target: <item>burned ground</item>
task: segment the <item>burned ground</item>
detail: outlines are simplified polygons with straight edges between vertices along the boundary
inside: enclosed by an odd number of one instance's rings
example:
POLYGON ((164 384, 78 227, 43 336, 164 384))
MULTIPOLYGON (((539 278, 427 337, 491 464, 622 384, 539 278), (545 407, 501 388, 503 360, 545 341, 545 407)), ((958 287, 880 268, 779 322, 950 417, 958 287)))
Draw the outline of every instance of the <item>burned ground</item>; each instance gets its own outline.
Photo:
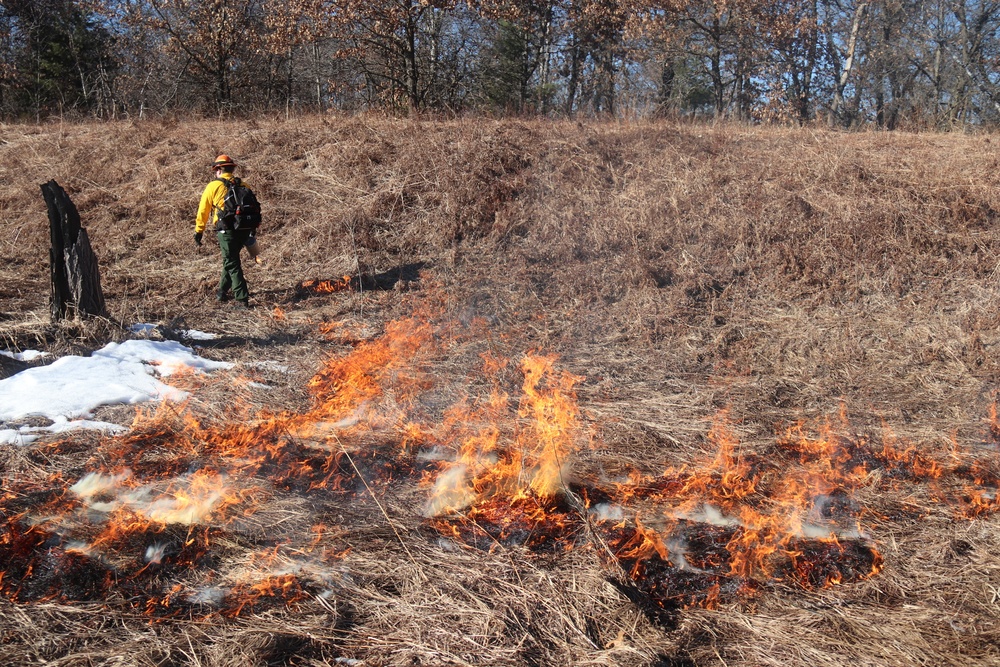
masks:
POLYGON ((0 651, 10 664, 112 665, 541 664, 649 665, 1000 664, 1000 539, 995 516, 1000 470, 995 396, 1000 386, 996 137, 641 124, 327 117, 246 121, 163 121, 0 127, 0 333, 6 348, 79 354, 127 336, 129 323, 157 323, 154 335, 199 345, 203 355, 238 363, 232 371, 170 379, 192 393, 190 402, 136 415, 133 408, 102 407, 99 417, 133 427, 126 437, 83 436, 2 449, 0 651), (214 303, 218 249, 193 247, 193 213, 212 158, 223 151, 237 158, 264 205, 263 264, 246 268, 257 308, 245 314, 214 303), (54 177, 73 196, 99 259, 110 319, 53 325, 48 322, 48 230, 39 185, 54 177), (558 492, 494 477, 491 466, 526 470, 557 398, 572 414, 558 492), (123 500, 113 520, 92 508, 133 492, 202 495, 205 481, 232 492, 194 522, 144 516, 123 500), (491 456, 468 464, 457 497, 431 500, 464 443, 492 439, 491 456), (89 475, 98 490, 90 496, 70 489, 89 475), (185 338, 191 329, 216 333, 212 342, 185 338))

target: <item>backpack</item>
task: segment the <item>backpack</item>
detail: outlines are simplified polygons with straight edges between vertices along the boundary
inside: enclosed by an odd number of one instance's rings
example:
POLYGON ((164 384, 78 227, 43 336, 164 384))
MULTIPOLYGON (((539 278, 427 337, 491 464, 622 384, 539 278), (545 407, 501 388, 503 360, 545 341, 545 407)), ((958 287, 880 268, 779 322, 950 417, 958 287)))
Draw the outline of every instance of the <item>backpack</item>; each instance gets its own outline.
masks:
POLYGON ((221 228, 228 230, 256 229, 260 225, 262 220, 260 204, 251 189, 244 185, 238 177, 234 177, 230 180, 221 178, 217 179, 226 185, 227 190, 224 200, 223 208, 218 212, 217 225, 221 228))

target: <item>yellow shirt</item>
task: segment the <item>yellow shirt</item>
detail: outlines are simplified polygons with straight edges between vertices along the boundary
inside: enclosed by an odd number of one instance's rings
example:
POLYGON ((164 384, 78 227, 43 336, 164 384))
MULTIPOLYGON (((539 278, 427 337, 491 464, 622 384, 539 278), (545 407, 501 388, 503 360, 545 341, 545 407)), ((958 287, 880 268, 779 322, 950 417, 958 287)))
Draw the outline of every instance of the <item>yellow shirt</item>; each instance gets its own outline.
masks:
MULTIPOLYGON (((196 217, 195 232, 202 233, 210 222, 214 225, 217 220, 218 213, 223 209, 225 197, 228 189, 226 185, 217 179, 213 179, 206 187, 201 198, 196 217)), ((234 174, 222 172, 220 178, 232 180, 234 174)))

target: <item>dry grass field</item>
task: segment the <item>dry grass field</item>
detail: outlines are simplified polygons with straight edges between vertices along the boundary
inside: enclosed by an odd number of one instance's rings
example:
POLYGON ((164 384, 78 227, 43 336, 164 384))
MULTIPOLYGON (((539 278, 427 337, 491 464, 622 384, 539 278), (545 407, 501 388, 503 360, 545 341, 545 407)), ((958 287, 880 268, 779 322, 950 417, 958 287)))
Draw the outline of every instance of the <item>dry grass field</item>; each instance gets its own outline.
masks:
MULTIPOLYGON (((633 665, 637 666, 1000 665, 1000 426, 994 405, 1000 384, 1000 138, 986 135, 829 132, 809 129, 515 120, 403 120, 365 117, 0 126, 0 347, 79 355, 130 336, 129 324, 157 323, 157 336, 200 346, 201 355, 237 363, 231 371, 169 378, 192 396, 184 405, 100 408, 96 417, 131 427, 123 437, 80 434, 0 449, 0 657, 9 665, 633 665), (246 265, 255 309, 242 313, 215 302, 218 247, 192 243, 194 212, 213 157, 233 155, 265 206, 261 265, 246 265), (49 324, 48 225, 39 185, 54 178, 78 206, 100 263, 109 319, 49 324), (186 504, 184 518, 157 515, 129 500, 139 494, 186 504), (216 333, 212 341, 187 341, 190 329, 216 333)), ((26 366, 3 357, 2 378, 26 366)))

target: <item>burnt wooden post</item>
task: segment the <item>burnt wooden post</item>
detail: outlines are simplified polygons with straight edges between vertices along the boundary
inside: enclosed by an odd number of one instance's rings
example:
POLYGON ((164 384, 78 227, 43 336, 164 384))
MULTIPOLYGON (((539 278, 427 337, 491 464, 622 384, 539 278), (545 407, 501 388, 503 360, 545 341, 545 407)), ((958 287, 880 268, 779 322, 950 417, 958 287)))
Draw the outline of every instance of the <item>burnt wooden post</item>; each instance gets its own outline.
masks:
POLYGON ((75 308, 76 316, 87 315, 106 316, 107 312, 101 287, 97 259, 92 250, 86 230, 81 225, 78 211, 69 197, 54 179, 40 186, 47 206, 50 226, 50 240, 51 295, 50 306, 52 322, 65 318, 70 310, 75 308))

